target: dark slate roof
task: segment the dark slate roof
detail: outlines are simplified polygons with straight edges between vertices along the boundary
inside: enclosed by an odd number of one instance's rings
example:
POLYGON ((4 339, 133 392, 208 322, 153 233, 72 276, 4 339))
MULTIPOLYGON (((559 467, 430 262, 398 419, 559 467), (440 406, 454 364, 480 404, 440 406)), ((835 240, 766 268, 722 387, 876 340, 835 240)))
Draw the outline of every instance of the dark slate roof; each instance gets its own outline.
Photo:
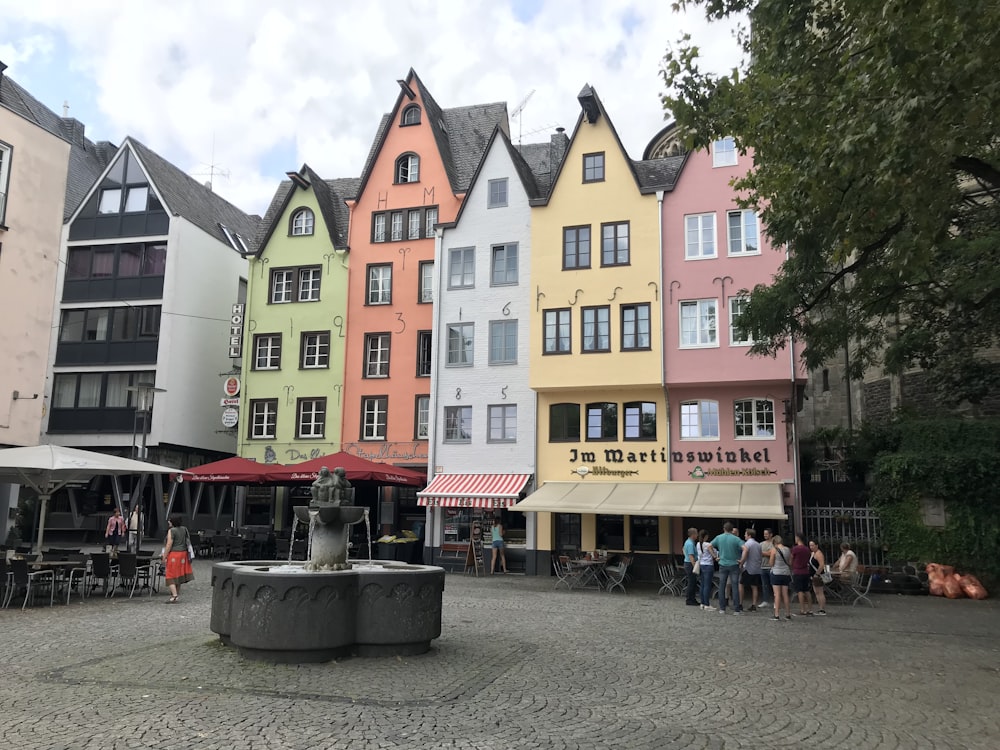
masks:
POLYGON ((220 227, 220 223, 241 236, 249 247, 256 234, 261 217, 248 215, 135 139, 129 136, 121 147, 131 146, 150 179, 162 197, 169 211, 184 218, 227 245, 231 246, 220 227))
POLYGON ((530 170, 536 186, 536 194, 529 194, 529 198, 539 198, 547 194, 550 186, 553 174, 558 165, 552 163, 553 151, 550 143, 536 143, 532 144, 523 144, 515 148, 530 170))
POLYGON ((84 125, 71 118, 62 118, 39 101, 26 90, 6 75, 0 75, 0 105, 57 137, 68 142, 71 146, 64 203, 64 220, 73 214, 107 164, 115 148, 106 142, 94 143, 84 137, 84 125))
MULTIPOLYGON (((439 106, 412 68, 406 79, 407 83, 415 83, 419 90, 424 106, 423 119, 431 127, 452 191, 457 194, 466 192, 475 173, 494 129, 498 125, 505 133, 509 130, 506 102, 499 102, 444 109, 439 106)), ((398 113, 404 94, 401 90, 392 112, 383 116, 363 171, 359 191, 363 190, 370 175, 371 169, 384 141, 388 129, 398 113)))
MULTIPOLYGON (((349 211, 345 201, 355 196, 360 182, 360 178, 342 178, 323 180, 307 165, 303 165, 299 173, 310 182, 314 192, 333 247, 339 249, 346 249, 348 245, 348 233, 349 211)), ((252 251, 259 255, 271 237, 294 194, 292 180, 283 180, 279 185, 260 225, 252 246, 252 251)))
POLYGON ((671 191, 675 186, 687 158, 686 154, 656 159, 632 162, 642 192, 661 190, 671 191))

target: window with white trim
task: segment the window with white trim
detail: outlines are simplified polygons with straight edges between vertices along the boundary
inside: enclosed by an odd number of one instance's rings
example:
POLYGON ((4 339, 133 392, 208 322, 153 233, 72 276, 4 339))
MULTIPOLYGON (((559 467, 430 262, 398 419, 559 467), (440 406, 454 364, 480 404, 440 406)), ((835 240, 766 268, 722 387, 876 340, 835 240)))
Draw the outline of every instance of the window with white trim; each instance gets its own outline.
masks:
POLYGON ((457 323, 447 325, 447 357, 446 362, 447 366, 473 366, 474 348, 474 323, 457 323))
POLYGON ((680 301, 680 348, 688 348, 718 346, 717 327, 717 300, 713 299, 680 301))
POLYGON ((680 403, 680 439, 716 439, 720 438, 719 413, 719 405, 717 401, 711 400, 695 400, 680 403))
POLYGON ((408 222, 407 239, 417 239, 421 238, 422 224, 422 211, 415 209, 408 210, 408 222))
POLYGON ((317 267, 299 269, 298 280, 298 302, 305 302, 320 301, 321 268, 317 267))
POLYGON ((508 243, 499 245, 493 245, 491 249, 491 286, 512 285, 518 283, 518 243, 508 243))
POLYGON ((325 432, 326 398, 300 398, 297 402, 297 412, 296 437, 301 439, 324 438, 325 432))
POLYGON ((367 333, 365 337, 365 367, 363 377, 368 378, 387 378, 389 374, 390 352, 390 333, 367 333))
POLYGON ((429 436, 430 406, 430 399, 429 395, 417 395, 415 401, 415 413, 414 440, 427 440, 429 436))
POLYGON ((744 327, 739 324, 739 317, 746 310, 749 300, 746 296, 737 296, 729 298, 729 320, 730 344, 736 346, 748 346, 754 343, 751 333, 744 327))
POLYGON ((411 104, 404 109, 401 116, 401 126, 407 126, 420 124, 421 118, 421 110, 418 104, 411 104))
POLYGON ((434 268, 434 261, 421 261, 419 264, 419 274, 418 303, 433 303, 434 268))
POLYGON ((375 243, 381 243, 386 241, 386 213, 373 213, 373 222, 372 241, 375 243))
POLYGON ((474 288, 475 258, 475 248, 471 247, 464 248, 449 249, 449 289, 474 288))
POLYGON ((487 209, 502 207, 508 206, 508 178, 488 180, 488 200, 487 209))
POLYGON ((517 364, 518 330, 518 320, 495 320, 489 322, 489 364, 517 364))
POLYGON ((12 151, 11 147, 4 143, 0 142, 0 227, 5 226, 5 212, 8 192, 9 190, 10 166, 12 151))
POLYGON ((269 300, 271 304, 283 304, 295 301, 302 302, 315 302, 320 300, 321 276, 321 266, 316 266, 275 269, 271 271, 271 283, 269 300))
POLYGON ((279 370, 281 354, 281 334, 255 334, 253 341, 254 349, 253 370, 279 370))
POLYGON ((773 439, 775 435, 775 419, 774 402, 769 399, 742 399, 734 401, 734 415, 735 437, 739 439, 773 439))
POLYGON ((403 211, 395 211, 390 213, 390 235, 392 241, 400 241, 403 237, 403 211))
POLYGON ((362 397, 362 427, 361 434, 362 440, 369 441, 385 440, 387 424, 387 396, 379 396, 375 397, 362 397))
POLYGON ((438 207, 429 207, 424 210, 424 225, 425 223, 424 235, 426 238, 430 238, 434 237, 434 228, 438 221, 438 207))
POLYGON ((455 443, 471 443, 472 406, 447 406, 444 410, 444 442, 455 443))
POLYGON ((404 154, 396 161, 396 184, 419 182, 419 157, 415 154, 404 154))
POLYGON ((502 442, 516 442, 517 424, 517 404, 505 404, 503 405, 489 405, 488 410, 488 431, 487 442, 493 443, 502 442))
POLYGON ((728 136, 713 142, 711 148, 713 160, 713 167, 732 166, 737 165, 737 155, 734 137, 728 136))
POLYGON ((249 439, 274 439, 276 432, 276 423, 278 403, 277 399, 250 400, 250 412, 249 439))
POLYGON ((307 332, 302 334, 301 345, 301 356, 300 369, 324 369, 329 367, 330 332, 307 332))
POLYGON ((384 305, 391 304, 392 298, 392 264, 374 264, 367 267, 368 287, 366 299, 366 305, 384 305))
POLYGON ((313 234, 315 218, 313 212, 308 208, 301 208, 294 213, 291 220, 291 236, 308 236, 313 234))
POLYGON ((758 220, 757 215, 753 210, 747 209, 743 210, 735 210, 727 212, 728 251, 730 256, 756 255, 760 254, 758 220))
POLYGON ((685 216, 685 259, 693 259, 711 258, 716 257, 716 218, 714 213, 697 214, 685 216))

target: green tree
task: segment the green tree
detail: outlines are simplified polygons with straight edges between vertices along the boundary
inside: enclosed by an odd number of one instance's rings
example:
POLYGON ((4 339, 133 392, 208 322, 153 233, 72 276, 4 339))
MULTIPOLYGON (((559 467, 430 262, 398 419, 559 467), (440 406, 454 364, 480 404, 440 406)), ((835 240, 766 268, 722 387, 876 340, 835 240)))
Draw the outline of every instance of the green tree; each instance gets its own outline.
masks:
POLYGON ((697 48, 687 36, 667 51, 662 72, 667 91, 662 100, 694 147, 704 147, 721 136, 732 135, 741 149, 754 149, 754 168, 737 185, 749 206, 757 207, 774 246, 789 254, 773 284, 754 288, 742 321, 757 337, 756 354, 774 354, 791 335, 804 342, 806 363, 813 368, 849 344, 855 378, 872 365, 896 373, 915 363, 925 368, 947 401, 976 401, 1000 383, 997 371, 979 353, 996 343, 1000 325, 1000 209, 993 197, 1000 186, 997 121, 1000 116, 1000 3, 992 1, 921 0, 680 0, 673 7, 703 6, 710 19, 745 14, 751 24, 736 35, 745 61, 726 76, 701 71, 697 48))

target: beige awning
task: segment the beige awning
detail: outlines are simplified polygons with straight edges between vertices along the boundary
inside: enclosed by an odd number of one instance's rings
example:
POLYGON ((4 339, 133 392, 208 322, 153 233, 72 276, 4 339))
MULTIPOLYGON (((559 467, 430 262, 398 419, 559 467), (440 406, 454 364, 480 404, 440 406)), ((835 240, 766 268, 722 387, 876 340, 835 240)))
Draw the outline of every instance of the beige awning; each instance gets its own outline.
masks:
POLYGON ((541 512, 719 518, 786 519, 780 483, 694 482, 668 482, 652 483, 560 482, 548 482, 509 509, 529 512, 541 512))

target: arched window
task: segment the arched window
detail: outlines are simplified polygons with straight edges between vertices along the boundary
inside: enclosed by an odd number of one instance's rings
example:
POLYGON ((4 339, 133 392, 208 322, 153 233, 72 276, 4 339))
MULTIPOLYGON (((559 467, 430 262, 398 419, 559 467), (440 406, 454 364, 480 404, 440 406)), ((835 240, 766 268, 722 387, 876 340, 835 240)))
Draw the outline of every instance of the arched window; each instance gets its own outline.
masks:
POLYGON ((314 234, 314 215, 311 209, 305 208, 301 208, 293 213, 291 220, 291 235, 296 236, 305 236, 314 234))
POLYGON ((421 111, 419 105, 413 104, 406 107, 403 111, 401 117, 401 126, 415 125, 420 123, 421 119, 421 111))
POLYGON ((396 183, 414 183, 419 181, 419 156, 412 154, 405 154, 396 161, 396 183))

